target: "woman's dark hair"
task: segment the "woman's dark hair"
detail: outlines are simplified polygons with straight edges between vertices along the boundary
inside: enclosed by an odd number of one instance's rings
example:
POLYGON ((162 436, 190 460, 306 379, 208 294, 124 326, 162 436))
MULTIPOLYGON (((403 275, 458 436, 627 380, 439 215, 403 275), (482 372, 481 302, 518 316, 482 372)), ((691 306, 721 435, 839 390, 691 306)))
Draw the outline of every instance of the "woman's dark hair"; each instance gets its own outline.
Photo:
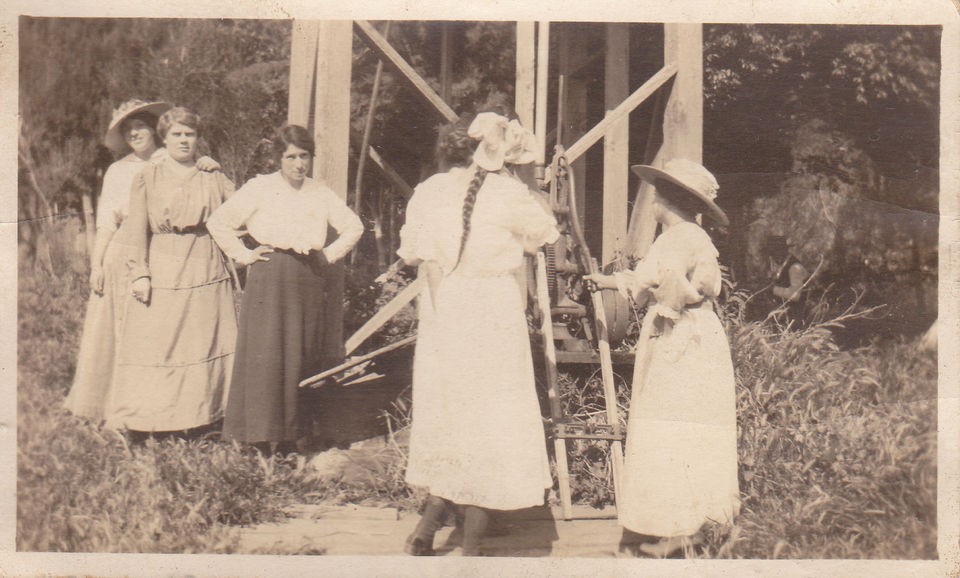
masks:
POLYGON ((461 167, 469 165, 478 142, 468 135, 468 129, 475 117, 471 112, 460 116, 457 121, 441 126, 438 130, 438 136, 435 154, 437 164, 440 171, 446 171, 453 167, 461 167))
MULTIPOLYGON (((456 122, 442 126, 438 131, 438 137, 436 151, 437 164, 442 172, 454 167, 462 167, 470 164, 478 141, 468 135, 468 130, 475 117, 473 113, 465 113, 460 116, 456 122)), ((472 214, 477 199, 477 195, 485 180, 487 172, 478 166, 470 182, 462 208, 462 215, 463 231, 461 237, 457 260, 453 270, 458 266, 463 254, 465 246, 470 234, 472 214)))
POLYGON ((307 129, 299 125, 291 124, 287 124, 277 130, 272 141, 272 151, 275 161, 279 161, 282 156, 286 151, 289 145, 293 145, 310 153, 311 157, 315 155, 315 142, 313 137, 307 129))
POLYGON ((471 230, 471 220, 479 189, 482 187, 488 172, 478 166, 469 184, 462 208, 462 219, 463 231, 461 237, 457 260, 453 268, 455 270, 462 258, 467 240, 471 230))
POLYGON ((687 214, 692 217, 699 213, 707 213, 708 206, 691 192, 672 182, 664 179, 656 179, 655 184, 656 192, 673 207, 682 212, 687 214))
POLYGON ((199 136, 201 132, 201 119, 197 114, 183 107, 175 107, 166 111, 159 119, 156 125, 156 131, 161 139, 165 139, 170 127, 175 124, 181 124, 195 130, 199 136))
POLYGON ((140 120, 150 128, 154 139, 154 144, 158 147, 162 146, 157 129, 158 121, 158 117, 152 113, 143 111, 125 117, 120 124, 120 131, 121 135, 126 135, 129 130, 129 125, 132 120, 140 120))

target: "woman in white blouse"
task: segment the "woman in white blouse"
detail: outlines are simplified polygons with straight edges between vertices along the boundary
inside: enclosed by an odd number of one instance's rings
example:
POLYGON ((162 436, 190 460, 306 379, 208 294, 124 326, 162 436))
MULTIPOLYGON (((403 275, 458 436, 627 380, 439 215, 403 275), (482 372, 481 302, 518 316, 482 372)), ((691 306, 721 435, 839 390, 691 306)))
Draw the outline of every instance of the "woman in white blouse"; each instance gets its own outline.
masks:
POLYGON ((241 307, 240 322, 233 377, 228 398, 223 431, 224 438, 255 444, 271 451, 290 449, 305 434, 309 416, 298 407, 299 381, 320 370, 325 350, 342 348, 342 344, 324 342, 326 318, 324 265, 340 260, 357 243, 364 229, 360 220, 334 191, 308 176, 315 148, 311 134, 302 126, 288 125, 279 130, 272 146, 281 166, 278 172, 253 178, 211 215, 206 227, 225 253, 240 265, 249 266, 241 307), (249 250, 238 237, 247 233, 258 246, 249 250), (328 224, 339 233, 337 240, 327 244, 328 224))

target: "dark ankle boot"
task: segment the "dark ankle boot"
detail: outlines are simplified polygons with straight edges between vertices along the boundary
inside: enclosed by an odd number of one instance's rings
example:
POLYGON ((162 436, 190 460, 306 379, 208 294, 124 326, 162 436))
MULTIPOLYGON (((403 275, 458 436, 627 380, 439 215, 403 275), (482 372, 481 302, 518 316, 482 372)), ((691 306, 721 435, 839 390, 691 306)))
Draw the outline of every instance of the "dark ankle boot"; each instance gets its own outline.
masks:
POLYGON ((480 556, 480 543, 486 531, 489 521, 489 514, 487 510, 483 508, 475 506, 465 506, 464 525, 463 556, 480 556))
POLYGON ((434 554, 433 543, 435 534, 443 524, 449 503, 446 499, 430 495, 427 499, 422 516, 415 530, 406 540, 404 550, 407 554, 418 556, 430 556, 434 554))

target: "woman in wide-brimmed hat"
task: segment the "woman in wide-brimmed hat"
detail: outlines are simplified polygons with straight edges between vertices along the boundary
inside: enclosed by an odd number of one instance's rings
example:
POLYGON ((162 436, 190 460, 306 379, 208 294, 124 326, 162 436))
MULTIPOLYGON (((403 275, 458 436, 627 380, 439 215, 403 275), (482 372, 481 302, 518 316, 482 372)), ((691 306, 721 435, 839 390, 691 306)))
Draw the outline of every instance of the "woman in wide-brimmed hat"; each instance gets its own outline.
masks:
POLYGON ((408 554, 432 555, 434 536, 453 504, 464 508, 463 555, 478 555, 490 510, 510 510, 543 505, 545 489, 552 486, 540 408, 537 397, 526 318, 517 273, 523 262, 524 250, 557 240, 559 234, 554 217, 507 168, 511 164, 526 164, 535 160, 535 138, 516 121, 487 111, 474 117, 468 116, 441 131, 438 149, 442 166, 453 167, 426 180, 417 187, 407 207, 399 254, 408 265, 419 265, 428 282, 419 302, 419 323, 413 375, 413 416, 406 481, 430 491, 422 518, 405 544, 408 554))
POLYGON ((313 417, 298 386, 301 380, 338 361, 344 344, 328 342, 326 293, 331 270, 327 265, 341 260, 363 235, 363 223, 336 192, 309 176, 316 145, 311 133, 302 126, 289 125, 278 130, 272 141, 273 155, 281 170, 251 179, 212 215, 206 226, 225 253, 242 266, 247 266, 247 281, 242 301, 236 355, 223 432, 224 438, 259 445, 268 450, 293 450, 299 440, 307 441, 313 417), (247 233, 258 245, 249 250, 238 237, 247 233), (328 228, 336 229, 338 237, 330 243, 328 228))
MULTIPOLYGON (((130 99, 114 110, 103 142, 113 153, 125 155, 110 165, 105 173, 97 206, 95 246, 91 256, 90 293, 73 386, 65 401, 65 407, 76 415, 97 421, 104 419, 104 406, 113 376, 116 345, 125 310, 128 280, 122 250, 116 234, 128 214, 130 190, 135 176, 150 162, 162 158, 166 151, 161 147, 156 134, 157 118, 173 106, 167 102, 130 99)), ((218 170, 220 165, 207 156, 197 162, 204 170, 218 170)))
POLYGON ((729 523, 739 510, 734 372, 726 336, 714 308, 722 284, 717 251, 706 232, 697 223, 697 214, 705 215, 726 226, 728 219, 716 203, 717 181, 702 165, 683 159, 673 159, 661 169, 644 165, 633 166, 633 171, 656 188, 653 210, 663 230, 645 257, 634 269, 609 275, 591 274, 584 278, 599 288, 614 288, 648 306, 637 347, 626 442, 625 465, 617 502, 619 522, 625 529, 620 551, 664 557, 696 541, 701 527, 708 522, 729 523))

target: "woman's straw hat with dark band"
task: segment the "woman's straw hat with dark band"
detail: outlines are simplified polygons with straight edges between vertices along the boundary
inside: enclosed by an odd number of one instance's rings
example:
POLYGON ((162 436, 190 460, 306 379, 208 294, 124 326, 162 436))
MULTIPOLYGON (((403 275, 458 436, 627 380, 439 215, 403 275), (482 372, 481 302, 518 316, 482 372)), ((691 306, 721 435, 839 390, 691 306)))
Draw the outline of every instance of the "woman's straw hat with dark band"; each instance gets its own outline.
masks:
POLYGON ((715 178, 706 168, 699 164, 682 158, 676 158, 667 162, 662 169, 647 165, 635 165, 631 167, 632 171, 641 178, 655 185, 658 178, 670 182, 695 195, 709 211, 710 216, 723 226, 729 226, 729 220, 723 211, 715 202, 719 186, 715 178))
POLYGON ((170 103, 159 101, 148 102, 137 99, 133 99, 125 102, 114 110, 109 126, 104 139, 104 143, 107 147, 116 152, 125 152, 129 148, 121 131, 121 123, 134 114, 146 112, 158 117, 174 106, 170 103))

